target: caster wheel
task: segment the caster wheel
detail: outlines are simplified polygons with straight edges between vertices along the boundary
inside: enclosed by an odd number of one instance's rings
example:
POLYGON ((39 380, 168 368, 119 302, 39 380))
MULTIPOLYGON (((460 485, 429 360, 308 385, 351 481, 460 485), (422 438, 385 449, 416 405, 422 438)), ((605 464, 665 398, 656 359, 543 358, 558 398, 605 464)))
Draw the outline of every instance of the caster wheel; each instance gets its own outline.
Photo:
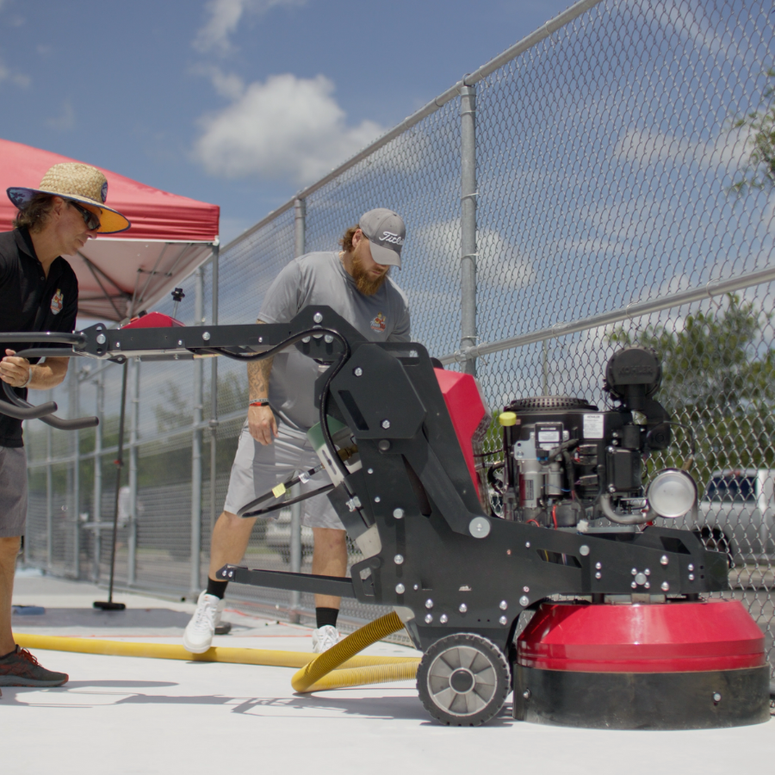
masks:
POLYGON ((421 660, 417 673, 417 688, 421 701, 432 717, 447 725, 464 726, 476 726, 486 723, 500 711, 510 690, 509 667, 503 654, 497 646, 484 637, 471 633, 457 633, 440 639, 431 645, 421 660))

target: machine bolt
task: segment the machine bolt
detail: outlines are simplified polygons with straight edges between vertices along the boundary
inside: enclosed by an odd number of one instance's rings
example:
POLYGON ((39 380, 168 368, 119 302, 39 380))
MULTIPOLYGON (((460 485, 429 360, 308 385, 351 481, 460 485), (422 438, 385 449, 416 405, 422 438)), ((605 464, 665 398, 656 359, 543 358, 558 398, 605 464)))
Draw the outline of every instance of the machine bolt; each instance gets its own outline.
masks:
POLYGON ((386 439, 383 439, 378 442, 378 448, 381 452, 385 452, 389 451, 391 446, 390 441, 386 439))
POLYGON ((645 584, 647 580, 645 574, 641 573, 638 573, 635 577, 634 581, 638 585, 643 585, 645 584))
POLYGON ((668 583, 669 582, 665 581, 661 584, 661 590, 665 592, 668 592, 670 588, 668 583))
POLYGON ((374 473, 374 469, 373 468, 369 468, 368 470, 367 468, 367 472, 370 476, 371 475, 374 473))
POLYGON ((400 554, 396 554, 394 558, 394 564, 399 565, 403 564, 404 560, 404 556, 400 554))
POLYGON ((597 571, 595 574, 595 578, 598 580, 599 580, 603 577, 602 576, 601 572, 597 571))
POLYGON ((694 581, 695 579, 695 578, 694 574, 689 574, 688 576, 688 580, 690 581, 694 581))
POLYGON ((439 620, 441 624, 446 624, 448 621, 448 617, 446 614, 442 614, 439 620))
MULTIPOLYGON (((115 348, 118 349, 122 346, 118 340, 116 343, 115 341, 115 348)), ((180 341, 179 344, 181 344, 180 341)))
POLYGON ((426 624, 431 624, 433 621, 433 615, 429 613, 425 616, 424 620, 426 624))
POLYGON ((525 607, 529 605, 529 598, 526 596, 521 596, 519 600, 519 604, 523 607, 525 607))
POLYGON ((100 344, 105 344, 107 340, 107 337, 103 334, 99 334, 96 338, 97 343, 100 344))
POLYGON ((660 564, 664 566, 667 566, 669 562, 667 555, 663 555, 660 559, 660 564))
POLYGON ((612 493, 616 492, 616 487, 612 484, 610 484, 607 489, 608 489, 609 492, 612 493))
POLYGON ((401 583, 400 583, 396 585, 395 589, 396 593, 400 595, 404 593, 405 591, 405 586, 401 583))
POLYGON ((499 623, 504 626, 508 624, 508 618, 505 616, 501 616, 499 619, 499 623))
POLYGON ((595 567, 597 570, 601 570, 602 568, 602 564, 601 562, 597 562, 595 565, 595 567))
POLYGON ((263 343, 263 337, 258 337, 258 344, 263 343))
POLYGON ((522 695, 525 700, 529 699, 531 695, 531 693, 529 689, 526 689, 523 693, 522 695))
POLYGON ((308 343, 311 341, 311 337, 307 336, 302 338, 302 342, 304 343, 308 343))
POLYGON ((586 556, 590 554, 590 549, 588 545, 584 545, 580 546, 579 551, 582 556, 586 556))
POLYGON ((720 702, 722 698, 721 694, 717 692, 714 692, 713 697, 713 701, 716 703, 720 702))
POLYGON ((469 524, 469 533, 475 538, 484 538, 489 535, 491 528, 489 521, 484 517, 474 517, 469 524))
POLYGON ((374 502, 377 503, 381 502, 381 497, 379 496, 375 496, 374 498, 374 502))
POLYGON ((363 370, 361 367, 357 367, 353 370, 353 374, 357 377, 361 377, 363 374, 363 370))
POLYGON ((523 586, 523 592, 528 593, 530 590, 529 586, 523 586))
POLYGON ((644 583, 644 588, 646 589, 650 589, 650 582, 648 581, 646 581, 645 585, 644 583))
POLYGON ((636 587, 637 589, 637 585, 635 581, 634 580, 631 584, 631 588, 635 589, 636 587))
POLYGON ((694 570, 694 566, 693 564, 689 564, 688 566, 688 570, 689 572, 693 572, 694 570))
POLYGON ((324 337, 324 341, 328 344, 332 343, 333 339, 334 338, 330 335, 325 335, 324 337))
POLYGON ((404 510, 401 508, 397 508, 393 510, 393 515, 395 519, 402 519, 404 516, 404 510))
POLYGON ((388 419, 384 419, 381 423, 381 427, 384 429, 388 429, 391 427, 391 423, 388 419))
POLYGON ((635 576, 637 574, 637 570, 636 568, 632 568, 631 571, 631 575, 635 576))
POLYGON ((468 609, 467 610, 467 606, 464 602, 459 605, 459 609, 460 613, 466 613, 468 609))
POLYGON ((644 572, 646 576, 650 576, 650 569, 646 568, 644 572))
POLYGON ((508 608, 508 604, 506 600, 502 600, 499 605, 500 609, 505 611, 508 608))
POLYGON ((322 322, 323 318, 322 314, 320 312, 316 312, 313 316, 313 321, 318 324, 322 322))
POLYGON ((531 546, 531 544, 528 540, 525 544, 525 547, 529 549, 531 546))
POLYGON ((209 341, 211 337, 210 333, 206 331, 204 333, 203 331, 202 337, 204 341, 209 341))
POLYGON ((419 586, 418 584, 414 584, 413 586, 413 590, 415 591, 419 591, 419 586))
POLYGON ((425 607, 429 609, 432 609, 434 604, 432 599, 427 599, 425 602, 425 607))

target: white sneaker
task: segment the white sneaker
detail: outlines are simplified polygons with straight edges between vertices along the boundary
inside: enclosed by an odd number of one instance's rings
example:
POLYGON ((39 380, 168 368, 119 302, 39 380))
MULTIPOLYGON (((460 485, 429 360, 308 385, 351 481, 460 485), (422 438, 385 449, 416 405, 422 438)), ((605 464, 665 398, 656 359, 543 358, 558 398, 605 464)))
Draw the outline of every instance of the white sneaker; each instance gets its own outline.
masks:
POLYGON ((338 643, 340 639, 340 634, 334 626, 329 625, 326 625, 313 631, 312 642, 313 653, 319 654, 326 651, 338 643))
POLYGON ((206 652, 210 648, 215 629, 219 622, 225 604, 224 600, 203 591, 198 598, 197 608, 191 620, 185 629, 183 639, 184 648, 189 652, 198 654, 206 652))

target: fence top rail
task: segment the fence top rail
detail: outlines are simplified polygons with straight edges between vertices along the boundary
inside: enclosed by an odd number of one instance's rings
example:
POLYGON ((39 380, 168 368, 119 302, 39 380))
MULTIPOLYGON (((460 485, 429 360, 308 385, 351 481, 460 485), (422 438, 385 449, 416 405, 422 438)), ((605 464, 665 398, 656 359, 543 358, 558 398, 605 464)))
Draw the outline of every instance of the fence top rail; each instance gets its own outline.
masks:
POLYGON ((573 5, 472 73, 466 75, 459 81, 415 112, 319 180, 298 192, 295 196, 271 212, 249 229, 227 244, 223 250, 227 251, 237 244, 245 240, 281 215, 294 207, 297 201, 303 200, 366 158, 445 105, 460 94, 461 88, 474 85, 539 43, 556 31, 601 2, 603 0, 580 0, 573 5))
POLYGON ((682 292, 638 303, 632 303, 623 308, 569 322, 558 322, 549 327, 521 335, 497 341, 459 349, 440 358, 442 365, 463 362, 485 355, 508 349, 513 349, 546 340, 643 316, 675 307, 769 282, 775 281, 775 266, 763 270, 724 280, 711 281, 701 286, 682 292))

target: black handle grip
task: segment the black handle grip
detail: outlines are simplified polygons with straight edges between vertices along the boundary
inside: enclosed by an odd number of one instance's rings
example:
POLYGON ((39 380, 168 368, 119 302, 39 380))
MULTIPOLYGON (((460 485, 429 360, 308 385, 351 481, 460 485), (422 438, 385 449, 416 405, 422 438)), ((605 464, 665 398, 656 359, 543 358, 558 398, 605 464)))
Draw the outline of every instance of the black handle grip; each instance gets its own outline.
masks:
POLYGON ((17 405, 0 399, 0 413, 7 415, 16 419, 26 420, 42 418, 43 416, 53 414, 58 408, 56 402, 49 402, 36 406, 27 405, 29 406, 17 405))
POLYGON ((33 406, 16 394, 8 383, 2 382, 4 392, 11 403, 4 401, 0 398, 0 412, 17 419, 39 419, 43 422, 57 429, 64 430, 77 430, 90 427, 94 427, 99 424, 99 419, 95 416, 70 419, 64 419, 57 417, 53 414, 58 408, 56 403, 50 402, 37 406, 33 406))
POLYGON ((41 421, 57 429, 64 430, 79 430, 85 428, 94 427, 100 424, 97 416, 89 416, 71 419, 63 419, 52 415, 40 417, 41 421))

